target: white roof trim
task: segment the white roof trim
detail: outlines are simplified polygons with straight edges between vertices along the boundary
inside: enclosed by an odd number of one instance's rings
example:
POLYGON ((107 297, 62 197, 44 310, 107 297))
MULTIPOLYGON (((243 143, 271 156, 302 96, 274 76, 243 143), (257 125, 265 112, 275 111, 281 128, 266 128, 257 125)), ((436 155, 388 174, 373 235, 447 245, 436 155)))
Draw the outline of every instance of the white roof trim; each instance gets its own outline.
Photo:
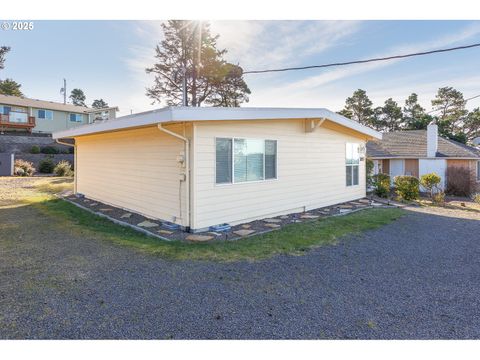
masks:
POLYGON ((136 127, 146 126, 161 123, 191 121, 221 121, 244 120, 289 119, 305 119, 310 118, 314 119, 325 118, 333 122, 380 140, 383 134, 329 110, 321 108, 235 108, 213 107, 167 107, 161 109, 120 117, 116 119, 81 126, 66 130, 55 132, 51 135, 54 139, 65 138, 71 138, 84 135, 114 131, 136 127))

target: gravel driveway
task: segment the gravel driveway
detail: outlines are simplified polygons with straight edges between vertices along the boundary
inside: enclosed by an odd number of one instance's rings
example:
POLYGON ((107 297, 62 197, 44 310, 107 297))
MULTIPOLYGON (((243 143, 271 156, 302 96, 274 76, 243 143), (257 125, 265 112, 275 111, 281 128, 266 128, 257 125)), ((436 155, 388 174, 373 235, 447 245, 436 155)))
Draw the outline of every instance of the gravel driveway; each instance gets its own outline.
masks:
POLYGON ((480 223, 478 213, 448 210, 409 211, 407 216, 378 230, 345 239, 335 246, 328 246, 311 251, 302 256, 280 256, 258 262, 223 263, 169 261, 148 255, 70 230, 54 219, 46 217, 30 206, 0 208, 0 231, 8 236, 0 237, 0 338, 139 338, 176 339, 180 338, 223 339, 299 338, 304 339, 343 338, 409 339, 432 338, 480 338, 480 223))

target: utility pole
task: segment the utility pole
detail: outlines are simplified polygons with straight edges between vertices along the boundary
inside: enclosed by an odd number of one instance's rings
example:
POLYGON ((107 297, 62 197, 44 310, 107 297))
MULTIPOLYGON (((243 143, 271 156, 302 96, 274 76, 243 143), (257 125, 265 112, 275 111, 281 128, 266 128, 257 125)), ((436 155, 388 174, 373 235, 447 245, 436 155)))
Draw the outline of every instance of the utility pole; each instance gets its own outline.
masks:
POLYGON ((188 107, 187 98, 187 81, 186 72, 186 68, 184 65, 182 69, 183 75, 182 89, 183 95, 182 105, 186 107, 187 105, 188 107))
POLYGON ((63 82, 63 86, 60 91, 61 94, 63 94, 64 100, 64 104, 66 104, 66 96, 67 92, 66 85, 66 80, 64 77, 63 82))

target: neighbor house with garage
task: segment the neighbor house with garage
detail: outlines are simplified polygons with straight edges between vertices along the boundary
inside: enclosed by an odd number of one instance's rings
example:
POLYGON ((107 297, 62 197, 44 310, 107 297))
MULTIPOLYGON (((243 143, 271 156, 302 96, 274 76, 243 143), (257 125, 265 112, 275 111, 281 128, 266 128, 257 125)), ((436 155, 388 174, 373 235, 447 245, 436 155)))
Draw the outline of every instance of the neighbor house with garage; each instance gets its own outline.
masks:
POLYGON ((447 189, 449 178, 460 172, 468 174, 471 191, 480 191, 480 150, 476 148, 442 137, 438 135, 438 126, 433 123, 428 125, 427 130, 421 130, 403 131, 384 133, 382 139, 375 139, 367 143, 367 157, 373 161, 374 167, 373 174, 382 173, 389 175, 393 185, 393 178, 398 175, 410 175, 418 178, 425 174, 434 172, 442 178, 441 187, 447 189))
POLYGON ((365 197, 365 145, 368 140, 381 138, 381 133, 326 109, 262 108, 204 108, 170 107, 163 109, 121 117, 114 121, 92 124, 54 133, 53 137, 62 143, 66 139, 75 140, 75 192, 89 198, 153 218, 178 224, 191 231, 199 231, 225 222, 232 225, 273 216, 309 210, 365 197))
POLYGON ((13 131, 18 131, 49 134, 53 132, 67 129, 101 120, 110 120, 115 119, 118 107, 110 107, 102 109, 89 108, 87 107, 48 101, 5 95, 0 94, 0 132, 13 131))

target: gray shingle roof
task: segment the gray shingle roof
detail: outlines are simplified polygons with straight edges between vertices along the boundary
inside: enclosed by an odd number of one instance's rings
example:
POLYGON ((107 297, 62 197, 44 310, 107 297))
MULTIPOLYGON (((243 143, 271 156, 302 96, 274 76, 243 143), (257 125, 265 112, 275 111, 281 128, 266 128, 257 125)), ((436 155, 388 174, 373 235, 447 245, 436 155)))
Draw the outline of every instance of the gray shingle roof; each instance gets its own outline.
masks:
MULTIPOLYGON (((427 157, 427 130, 413 130, 411 131, 404 131, 384 133, 382 140, 376 140, 367 142, 367 156, 371 158, 423 158, 427 157)), ((480 150, 454 141, 443 138, 438 136, 438 146, 437 157, 472 158, 480 158, 480 150)))

